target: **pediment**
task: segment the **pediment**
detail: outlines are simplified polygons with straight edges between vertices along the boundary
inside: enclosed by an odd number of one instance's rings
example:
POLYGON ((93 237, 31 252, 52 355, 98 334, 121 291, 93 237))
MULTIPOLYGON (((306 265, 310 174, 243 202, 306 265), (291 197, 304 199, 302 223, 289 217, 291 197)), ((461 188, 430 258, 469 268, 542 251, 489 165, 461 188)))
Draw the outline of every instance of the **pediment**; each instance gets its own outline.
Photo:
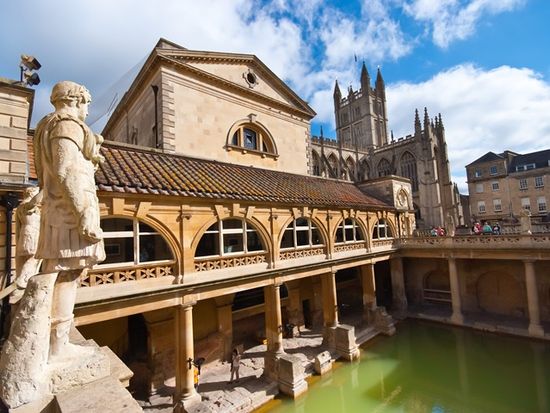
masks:
POLYGON ((165 57, 178 62, 187 68, 191 68, 211 81, 223 84, 219 87, 231 86, 253 97, 263 97, 308 114, 312 117, 316 114, 312 108, 295 93, 264 64, 257 57, 253 55, 226 53, 192 51, 184 49, 177 50, 171 49, 161 49, 159 54, 165 57))

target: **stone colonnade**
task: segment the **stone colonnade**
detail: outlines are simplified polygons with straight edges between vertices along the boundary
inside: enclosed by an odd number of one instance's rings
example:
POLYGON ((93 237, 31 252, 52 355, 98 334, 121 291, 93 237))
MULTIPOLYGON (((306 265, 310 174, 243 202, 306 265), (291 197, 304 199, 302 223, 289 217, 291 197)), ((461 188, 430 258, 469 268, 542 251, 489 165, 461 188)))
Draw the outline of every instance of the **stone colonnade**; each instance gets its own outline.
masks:
MULTIPOLYGON (((176 392, 175 396, 177 411, 184 412, 201 399, 194 386, 194 370, 192 362, 194 357, 193 309, 195 301, 175 306, 175 319, 174 328, 176 352, 176 392)), ((280 291, 281 283, 274 283, 264 287, 265 313, 265 330, 267 342, 267 349, 265 359, 265 373, 270 379, 277 380, 277 374, 276 363, 278 358, 285 354, 283 346, 283 332, 280 291)), ((339 324, 335 271, 331 271, 319 276, 321 289, 324 341, 328 343, 331 349, 335 350, 335 331, 339 324)), ((375 283, 374 276, 374 264, 367 264, 360 267, 360 271, 363 291, 363 301, 365 314, 376 309, 375 283)), ((231 305, 234 297, 216 297, 219 331, 227 333, 226 343, 231 341, 232 320, 231 305)), ((298 286, 290 281, 289 296, 290 314, 294 321, 301 322, 300 295, 298 286)), ((223 352, 231 352, 230 343, 223 352)))
MULTIPOLYGON (((544 336, 544 330, 541 324, 540 317, 540 310, 537 283, 537 277, 535 269, 535 260, 527 259, 523 260, 529 320, 528 334, 532 336, 537 337, 544 336)), ((457 268, 457 259, 452 257, 447 259, 448 264, 452 309, 451 322, 458 325, 464 325, 464 316, 462 310, 461 285, 461 278, 457 268)), ((403 265, 402 258, 393 258, 390 260, 391 266, 391 272, 393 296, 393 300, 397 311, 405 311, 407 306, 407 300, 405 292, 403 265)))

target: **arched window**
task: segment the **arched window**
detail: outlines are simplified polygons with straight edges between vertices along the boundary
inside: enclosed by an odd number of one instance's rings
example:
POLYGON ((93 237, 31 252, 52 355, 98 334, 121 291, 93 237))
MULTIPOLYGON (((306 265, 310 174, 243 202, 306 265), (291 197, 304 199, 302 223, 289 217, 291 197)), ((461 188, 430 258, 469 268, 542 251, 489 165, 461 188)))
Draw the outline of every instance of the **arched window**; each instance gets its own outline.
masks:
POLYGON ((269 132, 258 123, 247 122, 236 126, 231 129, 231 136, 228 142, 228 148, 237 148, 241 150, 245 153, 249 151, 272 155, 277 155, 275 144, 269 132))
POLYGON ((255 228, 244 219, 228 219, 221 220, 211 225, 204 233, 197 246, 195 253, 195 257, 224 256, 230 255, 254 253, 266 251, 259 235, 255 228))
POLYGON ((312 169, 313 175, 317 176, 321 176, 320 158, 316 151, 312 151, 312 169))
POLYGON ((411 186, 413 191, 417 191, 418 187, 417 166, 415 157, 411 153, 407 151, 402 155, 400 163, 401 175, 411 180, 411 186))
POLYGON ((372 239, 379 239, 392 238, 393 236, 391 229, 389 225, 385 219, 379 219, 375 225, 373 229, 372 239))
POLYGON ((351 243, 360 241, 364 241, 364 237, 361 228, 357 225, 356 220, 350 218, 346 218, 348 219, 342 220, 336 231, 336 243, 351 243))
POLYGON ((391 174, 391 165, 389 161, 387 159, 383 158, 384 159, 381 159, 378 165, 378 176, 381 177, 386 176, 391 174))
POLYGON ((162 235, 150 226, 136 219, 118 218, 105 218, 101 220, 101 226, 103 232, 106 256, 106 260, 100 265, 138 265, 148 263, 154 263, 170 261, 174 261, 174 255, 171 248, 162 235))
POLYGON ((328 162, 330 167, 329 176, 333 178, 337 178, 338 176, 338 160, 335 154, 333 153, 331 154, 330 154, 328 158, 328 162))
POLYGON ((310 219, 304 218, 297 218, 290 223, 284 231, 281 243, 281 250, 318 246, 323 246, 323 241, 319 230, 316 226, 310 219))
POLYGON ((361 161, 360 176, 361 179, 362 177, 362 180, 366 180, 369 178, 370 174, 370 168, 366 159, 365 159, 361 161))
POLYGON ((348 171, 349 180, 354 181, 356 178, 356 169, 354 160, 350 157, 348 157, 346 163, 348 171))

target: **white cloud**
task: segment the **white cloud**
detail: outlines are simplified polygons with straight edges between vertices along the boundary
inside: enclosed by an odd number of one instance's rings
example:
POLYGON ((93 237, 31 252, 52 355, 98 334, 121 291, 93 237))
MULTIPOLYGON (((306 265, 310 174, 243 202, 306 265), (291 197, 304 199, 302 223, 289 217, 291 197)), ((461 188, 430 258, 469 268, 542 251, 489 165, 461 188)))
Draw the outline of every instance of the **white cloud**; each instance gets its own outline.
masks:
POLYGON ((448 46, 452 41, 464 39, 472 35, 480 19, 486 14, 492 15, 512 10, 524 4, 525 0, 471 0, 467 1, 459 0, 414 0, 403 4, 403 10, 418 21, 422 21, 430 25, 432 29, 432 37, 435 44, 444 48, 448 46))
POLYGON ((404 83, 390 84, 387 88, 387 101, 390 125, 395 132, 396 137, 413 132, 414 108, 421 110, 426 106, 431 117, 442 112, 453 176, 463 192, 465 190, 465 165, 471 162, 489 151, 499 152, 508 149, 523 153, 547 148, 550 134, 550 85, 531 69, 503 66, 490 70, 485 70, 470 64, 464 64, 440 73, 427 81, 419 84, 404 83))

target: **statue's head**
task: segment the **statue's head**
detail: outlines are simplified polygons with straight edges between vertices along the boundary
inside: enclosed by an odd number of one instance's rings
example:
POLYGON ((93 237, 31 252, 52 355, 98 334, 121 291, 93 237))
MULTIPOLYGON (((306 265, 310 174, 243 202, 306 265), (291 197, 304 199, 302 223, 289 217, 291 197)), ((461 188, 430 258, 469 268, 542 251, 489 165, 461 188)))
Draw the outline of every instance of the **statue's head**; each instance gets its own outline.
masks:
POLYGON ((50 97, 51 102, 57 110, 67 108, 72 108, 76 110, 79 118, 84 121, 88 114, 88 106, 91 101, 91 96, 88 90, 83 86, 71 81, 61 81, 54 86, 50 97))

